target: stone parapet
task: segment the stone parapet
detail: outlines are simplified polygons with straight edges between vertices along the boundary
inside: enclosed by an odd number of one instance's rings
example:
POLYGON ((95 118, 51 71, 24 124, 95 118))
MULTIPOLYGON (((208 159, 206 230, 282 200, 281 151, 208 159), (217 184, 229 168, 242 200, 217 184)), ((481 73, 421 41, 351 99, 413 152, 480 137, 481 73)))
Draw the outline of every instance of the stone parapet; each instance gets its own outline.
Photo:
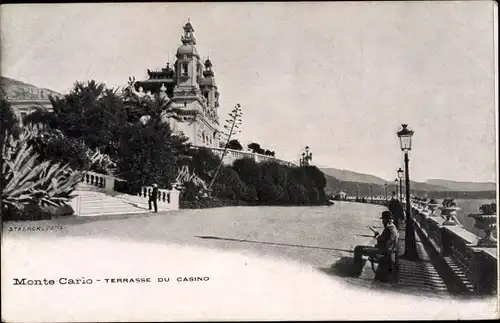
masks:
MULTIPOLYGON (((258 163, 265 162, 275 162, 279 164, 291 167, 298 166, 291 162, 287 161, 271 156, 263 155, 255 153, 238 150, 230 149, 226 149, 225 155, 223 159, 224 164, 228 164, 228 165, 232 164, 235 160, 245 158, 250 158, 258 163)), ((205 147, 210 149, 216 156, 222 157, 224 153, 225 148, 221 148, 205 147)))

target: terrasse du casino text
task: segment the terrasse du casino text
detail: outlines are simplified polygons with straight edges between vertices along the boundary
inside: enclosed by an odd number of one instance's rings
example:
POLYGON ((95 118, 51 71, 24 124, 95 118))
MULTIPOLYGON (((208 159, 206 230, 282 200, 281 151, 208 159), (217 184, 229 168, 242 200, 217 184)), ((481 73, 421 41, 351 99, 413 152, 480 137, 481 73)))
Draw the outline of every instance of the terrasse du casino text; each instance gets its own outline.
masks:
POLYGON ((128 278, 124 277, 116 278, 118 277, 96 279, 84 277, 77 278, 73 277, 63 277, 48 279, 50 278, 35 279, 31 279, 23 277, 21 278, 13 278, 13 286, 52 286, 56 285, 71 286, 81 285, 104 284, 121 284, 166 283, 205 283, 210 281, 210 277, 206 276, 187 277, 183 276, 179 276, 177 277, 130 277, 128 278))

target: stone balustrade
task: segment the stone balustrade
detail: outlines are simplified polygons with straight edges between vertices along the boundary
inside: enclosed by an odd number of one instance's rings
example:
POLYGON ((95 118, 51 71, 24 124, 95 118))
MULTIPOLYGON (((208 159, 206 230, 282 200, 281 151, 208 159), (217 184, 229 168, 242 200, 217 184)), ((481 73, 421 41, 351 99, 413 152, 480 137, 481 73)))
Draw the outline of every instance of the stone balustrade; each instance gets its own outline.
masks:
POLYGON ((84 175, 82 179, 82 183, 104 189, 105 191, 109 192, 113 192, 115 189, 115 182, 120 181, 124 181, 120 179, 113 176, 101 174, 94 172, 89 171, 84 174, 84 175))
MULTIPOLYGON (((85 173, 82 179, 82 183, 96 187, 107 193, 110 193, 116 197, 135 203, 137 203, 143 207, 147 206, 152 187, 148 186, 142 187, 136 195, 124 194, 115 188, 115 182, 126 182, 126 181, 110 175, 101 174, 89 171, 85 173)), ((177 210, 179 206, 180 191, 175 188, 171 190, 158 188, 158 208, 160 211, 167 210, 177 210)))
MULTIPOLYGON (((235 160, 245 158, 249 158, 259 163, 264 162, 268 162, 272 161, 290 167, 298 166, 293 163, 271 156, 263 155, 246 151, 237 150, 231 149, 226 149, 226 154, 224 157, 223 162, 226 164, 232 164, 235 160)), ((222 157, 224 152, 224 148, 205 147, 211 149, 212 153, 217 156, 222 157)))
MULTIPOLYGON (((437 214, 434 207, 429 208, 428 204, 418 201, 412 201, 411 204, 413 219, 416 225, 416 228, 424 240, 429 243, 433 250, 441 259, 441 263, 450 266, 450 262, 446 260, 450 258, 454 266, 458 266, 460 271, 465 277, 459 275, 455 278, 465 284, 468 282, 472 284, 473 292, 479 294, 495 294, 497 291, 497 266, 498 262, 497 253, 497 246, 485 247, 477 244, 482 238, 465 229, 462 225, 450 222, 445 215, 437 214)), ((372 204, 385 205, 385 199, 379 197, 371 199, 365 196, 358 199, 365 198, 366 202, 372 204)), ((345 199, 349 201, 356 201, 356 197, 349 196, 345 199)), ((403 207, 406 211, 406 203, 403 201, 403 207)), ((450 268, 448 268, 450 273, 454 271, 450 268)))
POLYGON ((373 198, 369 196, 359 196, 358 198, 354 196, 348 196, 344 199, 347 201, 352 202, 356 202, 358 199, 358 202, 360 202, 364 199, 366 203, 381 205, 385 205, 389 202, 390 198, 389 196, 386 201, 385 196, 383 197, 380 196, 374 197, 373 198))
POLYGON ((437 215, 420 202, 412 202, 413 217, 417 225, 424 238, 428 240, 440 257, 444 258, 451 258, 454 265, 458 266, 461 272, 465 275, 465 279, 472 283, 474 292, 481 294, 492 294, 497 292, 497 260, 496 247, 485 248, 477 245, 480 237, 469 231, 459 224, 451 222, 441 215, 437 215))
MULTIPOLYGON (((158 188, 158 196, 157 198, 159 211, 166 207, 171 210, 177 210, 179 207, 179 199, 180 191, 174 188, 171 190, 158 188)), ((141 191, 137 195, 142 198, 147 202, 152 192, 153 188, 152 186, 146 186, 141 188, 141 191)))

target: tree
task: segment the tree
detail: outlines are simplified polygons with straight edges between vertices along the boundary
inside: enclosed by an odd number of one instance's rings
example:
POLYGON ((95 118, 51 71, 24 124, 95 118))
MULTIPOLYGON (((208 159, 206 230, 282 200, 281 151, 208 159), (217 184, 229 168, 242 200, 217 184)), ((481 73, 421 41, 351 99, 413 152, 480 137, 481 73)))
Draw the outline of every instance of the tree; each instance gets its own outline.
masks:
POLYGON ((238 150, 242 150, 243 148, 240 142, 237 139, 233 139, 228 142, 228 147, 229 149, 238 150))
POLYGON ((238 159, 233 162, 233 168, 238 174, 242 181, 247 185, 255 186, 259 183, 259 178, 260 166, 253 159, 247 158, 241 158, 243 159, 238 159))
POLYGON ((253 142, 247 145, 249 146, 247 146, 253 153, 257 153, 257 152, 261 151, 262 148, 261 148, 260 144, 253 142))
POLYGON ((51 128, 54 129, 58 129, 59 125, 58 124, 57 116, 52 112, 42 108, 37 107, 34 111, 29 114, 26 115, 23 119, 23 124, 40 124, 47 125, 51 128))
POLYGON ((49 161, 65 163, 70 165, 73 169, 78 170, 85 169, 91 166, 91 161, 87 153, 88 149, 84 142, 73 138, 69 138, 64 136, 61 131, 40 125, 40 135, 30 139, 28 143, 38 155, 40 161, 49 161))
POLYGON ((259 170, 260 168, 259 176, 261 180, 264 180, 279 186, 286 187, 288 180, 288 176, 287 167, 279 164, 276 162, 272 161, 270 162, 266 162, 259 164, 259 170))
POLYGON ((221 160, 209 185, 208 188, 210 190, 215 181, 220 170, 223 164, 223 160, 226 154, 228 146, 229 140, 230 142, 232 136, 240 132, 241 130, 240 128, 242 124, 242 113, 240 104, 238 103, 229 114, 229 118, 226 120, 226 124, 224 125, 225 131, 221 134, 226 137, 224 138, 226 142, 221 158, 221 160))
POLYGON ((238 175, 238 174, 232 167, 226 166, 221 169, 221 175, 217 178, 216 182, 218 185, 219 191, 215 194, 221 198, 226 198, 236 200, 242 199, 245 195, 245 186, 238 175))
POLYGON ((244 188, 244 193, 243 200, 249 202, 254 202, 258 199, 256 187, 252 185, 245 185, 244 188))
POLYGON ((50 126, 57 124, 57 129, 61 130, 64 135, 73 138, 84 141, 87 146, 91 149, 99 149, 113 158, 117 155, 118 143, 121 137, 127 135, 123 132, 127 123, 127 115, 123 100, 115 91, 105 88, 105 85, 92 80, 86 83, 77 82, 74 86, 73 90, 62 98, 51 98, 53 109, 54 118, 50 118, 50 126))
POLYGON ((0 120, 1 142, 3 142, 5 138, 11 135, 17 138, 21 131, 19 124, 19 120, 9 104, 6 100, 2 99, 0 101, 0 120))
POLYGON ((292 204, 297 205, 301 205, 308 204, 308 201, 309 202, 306 188, 303 185, 295 184, 289 187, 289 199, 292 204))
POLYGON ((128 135, 119 142, 118 155, 116 162, 118 169, 118 175, 125 180, 129 182, 133 190, 137 190, 142 186, 156 183, 161 187, 168 187, 176 177, 180 159, 188 148, 187 142, 187 138, 172 134, 170 127, 165 123, 153 119, 145 124, 139 123, 126 126, 125 131, 128 135))
POLYGON ((190 169, 194 171, 196 175, 200 177, 203 181, 209 182, 212 178, 216 169, 220 163, 221 160, 218 156, 214 155, 210 149, 203 147, 198 148, 194 148, 185 153, 190 157, 190 161, 188 162, 190 169))
POLYGON ((316 187, 312 187, 307 190, 307 194, 309 203, 313 205, 318 205, 316 204, 320 203, 320 193, 319 191, 316 187))
POLYGON ((269 203, 275 203, 283 200, 284 196, 283 188, 280 187, 270 182, 266 181, 262 181, 258 187, 257 190, 258 198, 260 202, 269 203))

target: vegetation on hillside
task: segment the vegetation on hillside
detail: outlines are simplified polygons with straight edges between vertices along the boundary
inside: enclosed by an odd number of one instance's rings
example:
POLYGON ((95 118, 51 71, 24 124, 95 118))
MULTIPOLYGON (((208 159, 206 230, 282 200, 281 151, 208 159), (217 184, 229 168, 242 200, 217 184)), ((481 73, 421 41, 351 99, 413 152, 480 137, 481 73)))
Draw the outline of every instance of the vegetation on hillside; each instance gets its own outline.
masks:
MULTIPOLYGON (((94 81, 83 83, 77 82, 69 93, 59 98, 51 98, 52 111, 38 110, 23 119, 27 133, 20 131, 17 118, 6 102, 2 101, 2 139, 4 146, 2 189, 2 209, 17 210, 26 209, 26 205, 64 206, 71 198, 76 185, 84 172, 90 170, 101 173, 114 175, 126 181, 117 183, 115 189, 134 194, 143 186, 155 183, 164 188, 170 188, 182 166, 187 165, 190 171, 206 183, 214 181, 211 193, 212 200, 225 201, 221 204, 316 205, 324 204, 326 180, 322 172, 314 166, 302 167, 287 167, 274 162, 258 163, 249 159, 236 160, 232 166, 221 166, 217 177, 217 169, 222 161, 208 149, 192 147, 184 136, 173 133, 168 124, 162 120, 169 112, 166 106, 167 101, 163 94, 140 96, 129 88, 122 91, 107 88, 104 84, 94 81)), ((205 198, 198 182, 187 182, 181 195, 183 201, 199 201, 205 198)), ((262 148, 253 142, 253 152, 274 156, 274 152, 262 148)), ((242 148, 238 140, 230 140, 228 146, 238 149, 242 148)))
MULTIPOLYGON (((227 200, 229 205, 324 205, 326 201, 325 187, 326 181, 322 172, 316 166, 296 167, 292 167, 281 165, 275 162, 256 163, 253 159, 243 158, 234 161, 233 166, 224 166, 215 181, 213 188, 212 196, 218 199, 227 200)), ((183 205, 189 206, 190 202, 183 205)))

